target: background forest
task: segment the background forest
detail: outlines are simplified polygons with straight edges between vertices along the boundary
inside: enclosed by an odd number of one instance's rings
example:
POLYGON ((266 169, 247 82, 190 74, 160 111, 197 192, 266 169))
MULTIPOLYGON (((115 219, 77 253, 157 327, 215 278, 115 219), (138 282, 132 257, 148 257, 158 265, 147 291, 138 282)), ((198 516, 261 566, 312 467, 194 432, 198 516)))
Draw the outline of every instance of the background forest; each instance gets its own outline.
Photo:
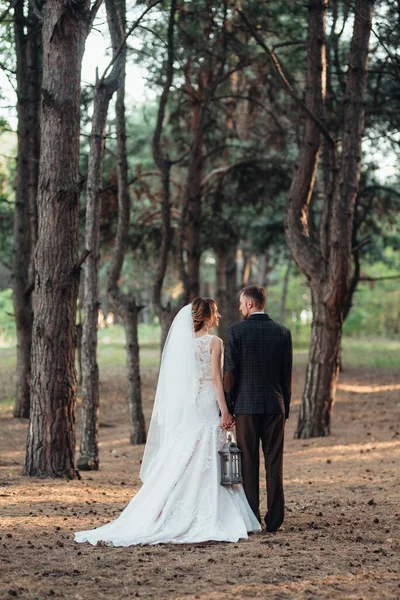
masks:
MULTIPOLYGON (((58 408, 65 405, 67 420, 63 417, 54 430, 69 432, 61 454, 74 447, 76 386, 73 355, 76 351, 83 406, 83 424, 79 468, 97 468, 99 381, 96 346, 126 344, 131 443, 145 442, 145 425, 142 410, 139 345, 152 345, 155 365, 172 319, 178 309, 198 294, 216 296, 223 317, 219 333, 224 338, 230 324, 238 320, 238 291, 248 283, 257 282, 268 288, 268 313, 292 330, 298 360, 308 366, 297 437, 328 435, 339 367, 347 364, 398 366, 399 303, 399 194, 398 190, 399 126, 399 18, 397 2, 385 2, 372 3, 316 2, 307 7, 295 2, 151 2, 80 2, 77 12, 68 1, 46 6, 46 2, 1 2, 1 192, 0 339, 7 355, 16 346, 16 392, 4 400, 14 404, 14 415, 33 419, 40 440, 44 425, 34 409, 44 402, 49 420, 57 419, 58 408), (68 36, 77 37, 74 49, 68 36)), ((73 458, 52 467, 37 455, 37 441, 28 440, 26 473, 74 473, 73 458)))
POLYGON ((212 600, 235 598, 375 600, 398 598, 400 403, 400 235, 400 13, 398 0, 286 0, 0 0, 0 597, 42 600, 49 597, 73 599, 170 598, 212 600), (90 548, 73 544, 72 532, 94 527, 118 514, 140 487, 139 471, 155 394, 161 351, 176 312, 197 295, 215 296, 222 318, 218 334, 225 339, 229 325, 239 320, 238 293, 247 283, 263 284, 268 292, 267 313, 293 331, 294 357, 292 408, 286 427, 284 473, 286 513, 284 527, 274 534, 262 534, 233 544, 90 548))

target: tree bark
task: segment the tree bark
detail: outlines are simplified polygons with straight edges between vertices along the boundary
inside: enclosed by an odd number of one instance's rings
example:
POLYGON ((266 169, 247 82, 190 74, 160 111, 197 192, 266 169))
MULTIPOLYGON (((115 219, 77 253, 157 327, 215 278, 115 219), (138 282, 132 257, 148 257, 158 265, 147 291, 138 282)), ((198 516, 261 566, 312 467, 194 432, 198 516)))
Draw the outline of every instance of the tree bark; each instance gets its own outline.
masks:
POLYGON ((99 373, 97 361, 97 334, 99 299, 99 286, 98 275, 99 259, 100 215, 101 209, 100 192, 102 177, 102 170, 107 112, 109 103, 117 86, 115 78, 112 86, 108 85, 106 80, 102 83, 97 82, 94 94, 94 105, 90 143, 87 189, 87 196, 85 230, 85 248, 91 251, 84 268, 84 289, 83 312, 82 341, 81 351, 82 361, 82 385, 83 403, 82 412, 83 416, 81 441, 78 462, 78 468, 82 470, 97 470, 99 466, 98 445, 99 382, 99 373))
POLYGON ((90 13, 90 0, 82 0, 71 3, 64 0, 54 0, 46 5, 43 23, 43 67, 40 170, 38 196, 38 210, 39 226, 35 265, 35 307, 32 350, 32 402, 24 475, 76 478, 75 459, 75 408, 76 396, 75 345, 76 305, 79 278, 78 251, 78 230, 80 185, 79 166, 80 102, 80 72, 90 13))
MULTIPOLYGON (((76 325, 76 341, 75 339, 76 346, 76 358, 78 366, 77 379, 77 383, 79 387, 82 386, 82 370, 83 372, 82 363, 82 331, 83 327, 81 322, 76 325)), ((78 294, 79 297, 79 291, 78 294)))
MULTIPOLYGON (((80 470, 98 470, 99 466, 98 438, 99 394, 99 371, 97 361, 97 339, 99 300, 99 278, 98 274, 100 254, 100 230, 102 171, 105 142, 106 124, 109 104, 113 95, 117 89, 121 70, 123 66, 121 62, 123 55, 119 55, 114 63, 113 68, 109 76, 101 80, 97 78, 94 93, 94 103, 90 141, 89 160, 87 182, 85 236, 85 248, 91 251, 84 266, 84 284, 82 340, 81 352, 82 358, 82 392, 83 396, 82 419, 82 430, 79 454, 77 465, 80 470)), ((106 6, 109 20, 119 20, 119 15, 114 4, 107 2, 106 6)))
MULTIPOLYGON (((347 78, 341 156, 335 146, 325 153, 325 171, 328 175, 319 235, 312 231, 308 216, 320 148, 320 129, 315 119, 307 118, 304 143, 300 151, 289 196, 286 223, 286 236, 293 258, 309 280, 312 294, 313 321, 309 359, 296 437, 301 438, 329 435, 331 431, 331 415, 336 391, 343 317, 350 284, 351 239, 355 204, 361 165, 361 141, 364 124, 364 101, 367 70, 367 61, 373 2, 357 0, 355 4, 355 17, 347 78)), ((326 4, 322 0, 309 5, 309 20, 306 103, 309 109, 319 120, 323 119, 326 66, 324 45, 326 4)))
POLYGON ((226 278, 227 300, 227 307, 225 319, 229 326, 240 320, 239 306, 238 287, 236 281, 236 271, 237 269, 236 264, 237 248, 236 243, 227 247, 226 258, 226 278))
POLYGON ((17 339, 16 394, 14 417, 29 418, 30 408, 31 355, 33 314, 32 299, 34 276, 33 261, 37 230, 36 200, 38 180, 38 169, 40 152, 39 129, 42 49, 41 40, 41 26, 30 9, 26 17, 24 13, 24 0, 19 0, 14 6, 14 28, 17 64, 17 74, 18 146, 13 246, 13 298, 17 339))
POLYGON ((239 319, 237 290, 236 279, 236 245, 231 245, 228 247, 222 246, 215 249, 216 259, 216 271, 217 287, 216 298, 221 316, 220 324, 218 328, 218 335, 226 341, 228 328, 239 319))
POLYGON ((218 329, 218 334, 223 340, 226 339, 227 331, 229 326, 226 318, 228 302, 227 293, 227 279, 226 275, 227 269, 227 258, 225 248, 222 246, 214 249, 216 260, 216 298, 218 305, 218 310, 221 315, 220 323, 218 329))
POLYGON ((186 295, 189 301, 200 295, 200 265, 201 253, 200 236, 203 168, 203 153, 204 135, 206 123, 206 112, 211 88, 207 84, 203 87, 199 85, 198 94, 192 94, 192 122, 191 126, 192 136, 192 143, 183 199, 181 231, 181 278, 184 284, 186 295), (183 259, 183 238, 186 239, 187 270, 185 270, 183 259))
MULTIPOLYGON (((130 440, 131 444, 143 444, 146 440, 146 432, 142 405, 140 367, 137 322, 139 309, 133 297, 124 296, 120 291, 118 283, 121 273, 128 242, 131 212, 128 179, 128 167, 126 143, 125 90, 126 45, 121 51, 121 70, 116 105, 117 152, 118 162, 117 166, 118 186, 118 215, 117 234, 108 275, 108 296, 113 309, 119 314, 123 321, 126 334, 128 379, 128 397, 129 415, 131 427, 130 440)), ((118 0, 119 19, 109 23, 114 51, 120 48, 125 35, 126 25, 126 5, 125 0, 118 0)))
POLYGON ((165 307, 162 301, 162 289, 167 267, 172 238, 171 219, 170 175, 172 162, 168 154, 162 151, 161 141, 163 126, 167 104, 173 79, 174 43, 174 29, 175 15, 177 8, 177 0, 172 0, 170 10, 167 38, 167 46, 168 50, 165 81, 159 104, 156 127, 154 132, 152 146, 153 158, 161 174, 161 214, 162 218, 161 233, 161 243, 158 262, 152 288, 152 303, 161 326, 161 351, 162 351, 173 319, 181 306, 173 308, 169 301, 165 307))
MULTIPOLYGON (((29 150, 28 173, 28 194, 29 214, 30 224, 29 229, 31 249, 31 253, 29 267, 29 285, 32 289, 35 280, 34 261, 34 251, 37 242, 38 230, 37 198, 39 179, 40 147, 40 127, 41 97, 43 62, 42 31, 42 26, 35 14, 30 3, 28 18, 31 25, 31 29, 29 33, 27 42, 28 64, 29 71, 28 75, 29 105, 29 150)), ((38 9, 41 11, 44 4, 44 0, 37 0, 38 9)))
POLYGON ((280 310, 280 316, 279 321, 281 325, 285 324, 286 309, 289 281, 291 265, 291 258, 289 257, 283 283, 280 310))

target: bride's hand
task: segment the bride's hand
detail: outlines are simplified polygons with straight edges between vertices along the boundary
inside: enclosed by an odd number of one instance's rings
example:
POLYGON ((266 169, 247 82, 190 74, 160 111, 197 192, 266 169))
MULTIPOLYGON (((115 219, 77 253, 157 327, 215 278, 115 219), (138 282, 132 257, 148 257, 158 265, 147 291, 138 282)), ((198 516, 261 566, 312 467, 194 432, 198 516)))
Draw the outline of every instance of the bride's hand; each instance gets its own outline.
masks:
POLYGON ((220 424, 221 428, 227 431, 231 430, 234 426, 235 424, 235 420, 229 412, 223 412, 221 415, 221 419, 220 424))

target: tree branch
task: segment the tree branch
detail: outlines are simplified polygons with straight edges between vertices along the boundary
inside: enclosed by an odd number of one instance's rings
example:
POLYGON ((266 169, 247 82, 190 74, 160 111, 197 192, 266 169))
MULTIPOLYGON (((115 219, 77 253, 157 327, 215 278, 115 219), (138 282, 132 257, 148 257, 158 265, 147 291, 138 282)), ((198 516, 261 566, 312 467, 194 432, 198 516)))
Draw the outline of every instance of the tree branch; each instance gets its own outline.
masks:
POLYGON ((36 17, 39 21, 41 23, 43 23, 43 16, 37 4, 36 0, 30 0, 30 4, 33 12, 36 17))
POLYGON ((225 175, 230 171, 238 167, 246 165, 254 164, 260 162, 262 162, 269 157, 266 156, 252 159, 242 160, 231 164, 218 167, 209 172, 206 176, 204 176, 201 182, 201 186, 204 187, 210 180, 216 176, 221 175, 225 175))
POLYGON ((90 250, 86 249, 82 252, 82 253, 77 263, 73 266, 72 271, 77 273, 84 262, 91 252, 90 250))
POLYGON ((278 43, 273 46, 272 48, 272 52, 276 51, 275 50, 275 49, 289 46, 296 45, 305 45, 307 41, 303 40, 293 40, 295 41, 290 41, 278 43))
POLYGON ((256 30, 242 10, 238 10, 238 12, 253 37, 258 44, 266 53, 270 59, 281 83, 284 88, 296 103, 317 126, 330 144, 335 146, 336 142, 332 135, 322 122, 308 107, 299 97, 285 75, 277 57, 273 51, 266 45, 264 41, 259 35, 256 30))
POLYGON ((161 148, 161 137, 166 107, 172 83, 173 77, 174 45, 174 24, 176 8, 176 0, 172 0, 168 27, 167 40, 167 58, 166 77, 159 103, 159 108, 157 117, 157 121, 153 137, 152 145, 153 155, 155 161, 160 170, 163 169, 165 161, 169 161, 169 157, 163 154, 161 148))
POLYGON ((90 33, 90 29, 91 30, 98 11, 103 1, 104 0, 95 0, 95 1, 90 11, 88 23, 88 30, 90 33))
POLYGON ((400 279, 400 274, 397 275, 389 276, 376 277, 362 276, 359 279, 359 281, 366 282, 372 282, 389 280, 393 280, 400 279))
POLYGON ((359 196, 363 196, 369 192, 370 191, 383 191, 394 195, 398 197, 400 197, 400 192, 397 190, 391 187, 375 184, 377 185, 370 185, 363 188, 359 191, 359 196))
POLYGON ((128 38, 139 24, 145 15, 153 8, 164 0, 154 0, 142 13, 125 34, 122 40, 120 45, 114 54, 112 59, 106 68, 99 82, 101 85, 109 70, 117 59, 119 55, 124 48, 125 45, 128 38))

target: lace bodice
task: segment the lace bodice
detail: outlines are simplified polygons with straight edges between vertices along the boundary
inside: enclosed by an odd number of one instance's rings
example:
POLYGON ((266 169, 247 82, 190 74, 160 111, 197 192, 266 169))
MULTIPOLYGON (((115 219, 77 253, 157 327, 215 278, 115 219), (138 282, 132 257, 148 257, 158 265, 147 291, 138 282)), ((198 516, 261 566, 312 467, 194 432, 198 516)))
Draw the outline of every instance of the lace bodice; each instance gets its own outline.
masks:
POLYGON ((198 355, 201 367, 201 373, 202 371, 201 379, 212 379, 211 363, 210 344, 213 337, 212 335, 206 334, 206 335, 196 338, 196 342, 198 355))

